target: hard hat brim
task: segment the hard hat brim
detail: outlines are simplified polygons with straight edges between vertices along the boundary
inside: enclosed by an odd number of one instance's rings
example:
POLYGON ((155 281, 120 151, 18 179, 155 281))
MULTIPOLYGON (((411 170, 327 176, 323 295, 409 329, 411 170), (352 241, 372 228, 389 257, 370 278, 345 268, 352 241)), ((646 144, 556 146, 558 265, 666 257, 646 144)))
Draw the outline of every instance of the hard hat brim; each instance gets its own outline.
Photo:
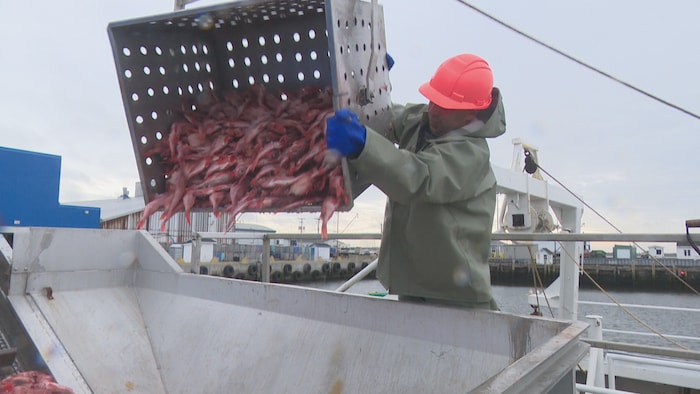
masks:
POLYGON ((440 107, 445 109, 458 110, 480 110, 488 108, 492 101, 490 100, 482 106, 477 106, 472 103, 457 101, 444 95, 430 85, 430 82, 426 82, 419 87, 419 92, 430 101, 440 107))

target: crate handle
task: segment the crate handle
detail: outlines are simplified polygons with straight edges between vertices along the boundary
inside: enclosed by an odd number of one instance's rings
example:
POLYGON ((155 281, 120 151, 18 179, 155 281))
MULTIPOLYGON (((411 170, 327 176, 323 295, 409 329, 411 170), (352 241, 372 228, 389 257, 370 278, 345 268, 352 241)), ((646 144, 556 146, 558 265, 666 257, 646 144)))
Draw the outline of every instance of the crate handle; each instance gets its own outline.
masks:
POLYGON ((371 50, 368 64, 365 82, 365 87, 360 89, 360 98, 359 96, 360 105, 364 106, 373 102, 373 95, 370 89, 370 70, 374 69, 373 65, 376 56, 375 41, 376 26, 375 22, 375 8, 379 5, 377 0, 371 0, 370 18, 371 28, 370 35, 371 33, 370 46, 371 50))

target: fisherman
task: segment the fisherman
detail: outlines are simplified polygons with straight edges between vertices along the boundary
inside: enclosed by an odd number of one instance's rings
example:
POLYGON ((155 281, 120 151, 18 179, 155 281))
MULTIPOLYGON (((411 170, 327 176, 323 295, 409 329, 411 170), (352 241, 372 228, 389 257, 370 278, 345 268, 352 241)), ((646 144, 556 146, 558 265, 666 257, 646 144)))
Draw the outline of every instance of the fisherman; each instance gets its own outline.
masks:
MULTIPOLYGON (((496 199, 496 179, 490 164, 490 153, 486 138, 494 138, 504 133, 506 127, 504 110, 500 90, 494 87, 492 70, 485 60, 473 54, 460 54, 444 61, 438 68, 430 81, 420 86, 419 92, 429 100, 429 104, 394 105, 392 119, 386 134, 361 125, 356 114, 347 109, 338 110, 327 122, 327 147, 340 152, 357 172, 359 184, 373 184, 385 193, 388 198, 376 276, 391 294, 398 294, 400 300, 474 308, 499 310, 492 296, 488 259, 496 199), (390 134, 392 141, 381 135, 390 134)), ((388 56, 390 66, 394 61, 388 56)))

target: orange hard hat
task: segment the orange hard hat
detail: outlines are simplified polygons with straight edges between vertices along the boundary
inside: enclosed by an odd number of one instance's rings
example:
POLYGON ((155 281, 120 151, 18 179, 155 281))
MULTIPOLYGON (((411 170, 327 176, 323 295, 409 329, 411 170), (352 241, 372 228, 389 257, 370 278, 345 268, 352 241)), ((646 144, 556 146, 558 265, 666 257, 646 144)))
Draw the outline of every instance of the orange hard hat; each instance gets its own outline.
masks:
POLYGON ((478 110, 488 108, 491 103, 491 94, 493 87, 493 76, 492 71, 488 63, 480 57, 472 54, 461 54, 446 60, 439 67, 430 81, 420 86, 419 91, 429 100, 440 107, 447 109, 455 109, 478 110))

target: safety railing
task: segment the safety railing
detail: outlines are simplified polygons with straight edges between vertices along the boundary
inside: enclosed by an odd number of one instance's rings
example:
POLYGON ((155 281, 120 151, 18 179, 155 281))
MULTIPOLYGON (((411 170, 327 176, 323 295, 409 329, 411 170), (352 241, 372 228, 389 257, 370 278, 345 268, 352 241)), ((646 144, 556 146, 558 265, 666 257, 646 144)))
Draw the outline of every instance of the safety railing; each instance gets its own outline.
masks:
MULTIPOLYGON (((696 308, 692 308, 654 305, 634 304, 617 304, 609 302, 583 301, 579 299, 578 304, 583 305, 599 306, 616 307, 620 306, 634 310, 635 309, 642 309, 664 311, 670 311, 697 314, 699 320, 700 318, 700 309, 696 308)), ((643 332, 626 330, 612 329, 603 329, 603 333, 610 333, 648 337, 653 337, 658 335, 651 332, 643 332)), ((700 337, 692 336, 668 334, 664 334, 665 337, 677 340, 684 340, 698 342, 700 343, 700 337)))
POLYGON ((585 317, 590 320, 588 336, 584 341, 591 345, 586 372, 586 384, 576 384, 577 392, 588 393, 627 393, 616 389, 618 376, 637 381, 652 382, 681 387, 685 389, 700 389, 700 352, 690 350, 656 347, 634 344, 603 341, 602 317, 597 315, 589 315, 585 317))

